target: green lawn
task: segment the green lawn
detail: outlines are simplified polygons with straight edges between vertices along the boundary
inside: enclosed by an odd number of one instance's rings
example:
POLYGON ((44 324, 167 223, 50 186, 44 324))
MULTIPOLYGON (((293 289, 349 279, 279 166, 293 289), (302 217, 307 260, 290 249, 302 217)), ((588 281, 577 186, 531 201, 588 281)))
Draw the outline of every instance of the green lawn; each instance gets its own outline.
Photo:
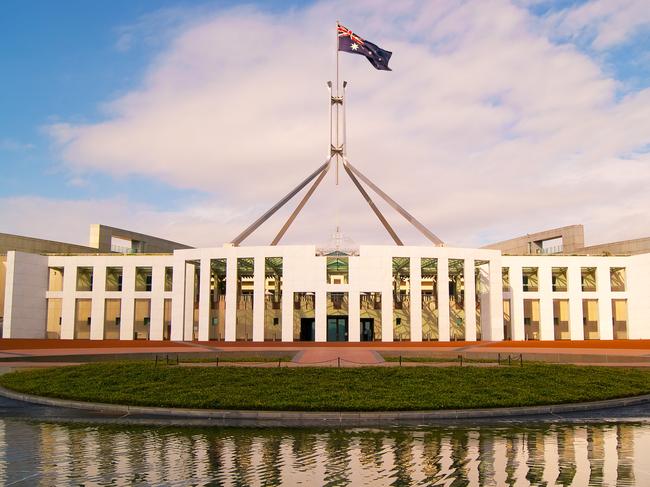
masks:
MULTIPOLYGON (((381 354, 386 362, 400 362, 404 363, 408 362, 415 363, 460 363, 460 359, 456 356, 452 357, 416 356, 404 356, 381 354)), ((498 362, 497 358, 491 359, 484 359, 468 358, 463 355, 463 363, 496 363, 498 362)), ((518 356, 516 360, 513 357, 512 364, 519 364, 518 356)), ((507 364, 507 356, 505 359, 501 359, 501 364, 507 364)))
MULTIPOLYGON (((266 363, 271 362, 278 363, 278 361, 285 362, 289 362, 293 359, 293 355, 282 355, 278 356, 260 355, 252 355, 249 354, 245 355, 224 355, 218 356, 219 363, 245 362, 260 363, 266 363)), ((182 363, 214 363, 216 366, 217 356, 213 357, 200 357, 196 358, 190 357, 185 357, 181 356, 179 360, 182 363)))
POLYGON ((238 409, 333 411, 433 410, 440 409, 536 405, 596 400, 650 393, 650 371, 635 369, 532 364, 521 367, 425 367, 383 368, 375 367, 353 368, 265 368, 155 366, 150 362, 96 363, 78 366, 20 371, 0 376, 0 384, 14 390, 34 394, 76 400, 149 406, 238 409))

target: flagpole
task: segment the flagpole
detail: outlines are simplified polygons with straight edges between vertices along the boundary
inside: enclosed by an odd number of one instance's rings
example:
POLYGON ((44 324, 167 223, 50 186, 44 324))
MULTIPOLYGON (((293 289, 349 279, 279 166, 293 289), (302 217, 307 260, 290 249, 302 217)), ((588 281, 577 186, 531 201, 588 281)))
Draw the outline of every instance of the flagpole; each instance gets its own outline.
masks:
MULTIPOLYGON (((338 28, 340 24, 337 19, 335 32, 336 36, 336 86, 335 95, 338 100, 339 94, 339 37, 338 28)), ((336 132, 335 139, 337 150, 339 147, 339 104, 337 101, 336 106, 336 132)), ((339 186, 339 166, 340 160, 338 154, 336 156, 336 185, 339 186)))

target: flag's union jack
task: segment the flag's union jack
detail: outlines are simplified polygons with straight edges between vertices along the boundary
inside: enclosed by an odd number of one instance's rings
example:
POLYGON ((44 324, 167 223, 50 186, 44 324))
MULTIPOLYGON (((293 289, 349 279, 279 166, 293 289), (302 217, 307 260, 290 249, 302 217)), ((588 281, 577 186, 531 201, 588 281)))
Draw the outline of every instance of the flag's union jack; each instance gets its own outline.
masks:
POLYGON ((344 26, 340 24, 337 24, 337 29, 339 38, 340 37, 348 37, 353 41, 359 44, 359 45, 363 45, 364 44, 364 40, 355 34, 344 26))

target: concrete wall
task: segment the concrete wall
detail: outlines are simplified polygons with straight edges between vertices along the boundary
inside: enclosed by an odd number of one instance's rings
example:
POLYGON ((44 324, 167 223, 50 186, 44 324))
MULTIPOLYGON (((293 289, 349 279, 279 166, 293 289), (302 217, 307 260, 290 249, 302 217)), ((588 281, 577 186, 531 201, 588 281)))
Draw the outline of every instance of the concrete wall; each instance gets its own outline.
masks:
POLYGON ((138 253, 170 253, 177 249, 187 249, 192 247, 187 245, 140 233, 99 224, 92 224, 90 227, 89 246, 93 247, 100 252, 111 252, 111 242, 113 237, 131 241, 141 242, 142 246, 138 253))
POLYGON ((581 254, 596 255, 637 255, 639 254, 650 253, 650 237, 644 238, 608 243, 589 246, 577 250, 576 252, 581 254))
POLYGON ((503 254, 516 255, 536 255, 541 253, 541 249, 539 242, 558 238, 562 238, 563 253, 572 253, 579 249, 584 247, 584 229, 583 225, 572 225, 525 235, 485 246, 482 248, 500 250, 503 254))
POLYGON ((97 253, 97 248, 88 247, 80 245, 48 240, 10 234, 0 233, 0 254, 6 255, 8 251, 17 251, 33 253, 97 253))
POLYGON ((10 251, 7 256, 7 276, 5 294, 5 310, 2 334, 3 338, 46 338, 46 305, 45 294, 47 287, 47 257, 39 255, 20 252, 10 251))
POLYGON ((0 324, 2 323, 4 315, 5 288, 6 286, 5 282, 6 278, 6 273, 7 259, 6 255, 0 255, 0 324))

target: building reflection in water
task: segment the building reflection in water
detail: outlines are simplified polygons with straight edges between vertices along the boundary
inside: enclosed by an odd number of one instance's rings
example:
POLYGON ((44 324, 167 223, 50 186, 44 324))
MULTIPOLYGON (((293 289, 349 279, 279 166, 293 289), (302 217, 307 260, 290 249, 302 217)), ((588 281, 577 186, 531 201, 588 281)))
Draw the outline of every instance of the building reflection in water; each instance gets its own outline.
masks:
POLYGON ((72 484, 117 485, 301 485, 495 485, 601 485, 605 486, 650 485, 647 460, 650 449, 650 424, 624 424, 544 425, 521 427, 352 429, 340 430, 215 428, 193 429, 157 427, 82 426, 7 420, 0 420, 0 485, 23 481, 27 485, 68 485, 72 484))

